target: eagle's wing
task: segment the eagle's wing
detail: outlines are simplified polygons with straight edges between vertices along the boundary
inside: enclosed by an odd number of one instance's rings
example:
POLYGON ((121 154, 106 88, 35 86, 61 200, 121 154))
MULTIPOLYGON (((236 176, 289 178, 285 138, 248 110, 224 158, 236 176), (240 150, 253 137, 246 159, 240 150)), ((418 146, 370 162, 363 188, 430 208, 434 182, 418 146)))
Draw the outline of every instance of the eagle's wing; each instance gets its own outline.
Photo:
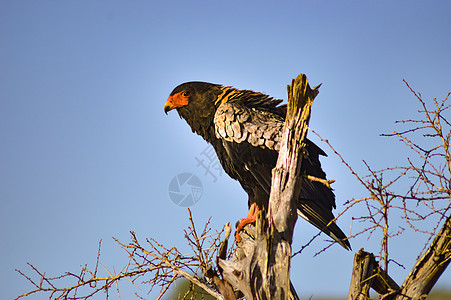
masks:
POLYGON ((271 172, 275 165, 277 159, 283 125, 283 121, 282 117, 266 112, 259 111, 255 109, 247 107, 239 103, 222 103, 216 111, 214 120, 216 137, 223 141, 223 145, 234 164, 238 172, 249 172, 262 190, 269 196, 271 183, 271 172))
POLYGON ((239 143, 244 142, 250 143, 254 147, 266 148, 278 151, 280 146, 279 144, 281 136, 284 121, 282 117, 276 115, 266 111, 259 111, 255 109, 247 107, 239 103, 223 103, 217 109, 214 120, 216 137, 226 141, 239 143))
MULTIPOLYGON (((226 103, 219 105, 214 117, 215 133, 216 137, 222 141, 227 152, 237 171, 251 173, 256 183, 269 196, 271 184, 272 170, 276 164, 281 141, 284 117, 267 110, 259 110, 255 108, 250 108, 238 102, 226 103)), ((325 179, 327 175, 323 172, 318 156, 326 154, 312 142, 307 139, 305 148, 303 152, 302 175, 304 177, 298 203, 298 214, 336 240, 346 248, 350 247, 345 235, 333 221, 332 208, 335 208, 335 197, 331 189, 320 182, 307 179, 305 175, 310 175, 318 178, 325 179)))

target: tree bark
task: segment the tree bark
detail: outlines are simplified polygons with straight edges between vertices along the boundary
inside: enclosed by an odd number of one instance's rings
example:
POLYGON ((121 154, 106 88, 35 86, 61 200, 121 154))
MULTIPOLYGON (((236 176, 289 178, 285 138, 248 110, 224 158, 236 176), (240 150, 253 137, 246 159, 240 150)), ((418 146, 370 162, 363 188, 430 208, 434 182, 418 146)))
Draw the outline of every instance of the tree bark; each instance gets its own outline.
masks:
POLYGON ((301 74, 287 87, 288 95, 288 108, 280 150, 276 167, 273 170, 273 174, 268 213, 263 210, 258 213, 255 229, 252 234, 252 226, 248 225, 240 235, 241 241, 238 245, 233 260, 229 261, 218 259, 218 264, 223 271, 223 278, 235 288, 241 291, 247 299, 299 299, 290 281, 291 244, 294 226, 297 218, 297 208, 296 201, 299 194, 301 182, 300 173, 302 160, 300 154, 304 145, 313 100, 318 93, 318 87, 311 90, 305 75, 301 74))
POLYGON ((399 287, 393 279, 389 277, 387 273, 380 267, 373 254, 366 252, 361 249, 354 257, 353 271, 351 281, 350 289, 348 297, 348 300, 364 300, 369 299, 369 291, 370 287, 374 289, 379 294, 384 296, 386 300, 399 290, 399 287))
POLYGON ((415 265, 410 273, 402 285, 400 293, 396 298, 397 300, 418 299, 422 299, 426 297, 439 278, 451 261, 451 216, 447 218, 445 223, 431 245, 415 265))
POLYGON ((380 295, 381 299, 388 300, 394 299, 399 300, 414 300, 425 299, 434 285, 451 261, 451 216, 449 216, 440 231, 431 244, 425 253, 417 262, 410 273, 400 288, 379 265, 372 253, 368 253, 361 250, 355 255, 351 283, 348 300, 364 300, 369 299, 369 288, 372 288, 380 295))

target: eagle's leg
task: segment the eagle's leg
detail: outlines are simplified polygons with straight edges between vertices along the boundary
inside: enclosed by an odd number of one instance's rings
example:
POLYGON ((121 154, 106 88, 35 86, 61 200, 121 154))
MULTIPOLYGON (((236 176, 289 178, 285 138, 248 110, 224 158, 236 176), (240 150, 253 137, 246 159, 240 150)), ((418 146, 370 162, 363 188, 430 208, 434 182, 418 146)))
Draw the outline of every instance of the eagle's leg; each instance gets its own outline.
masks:
POLYGON ((254 203, 250 206, 249 211, 249 212, 246 218, 240 220, 236 229, 235 238, 237 242, 240 242, 239 232, 247 225, 252 223, 256 222, 258 211, 259 213, 259 209, 256 203, 254 203))

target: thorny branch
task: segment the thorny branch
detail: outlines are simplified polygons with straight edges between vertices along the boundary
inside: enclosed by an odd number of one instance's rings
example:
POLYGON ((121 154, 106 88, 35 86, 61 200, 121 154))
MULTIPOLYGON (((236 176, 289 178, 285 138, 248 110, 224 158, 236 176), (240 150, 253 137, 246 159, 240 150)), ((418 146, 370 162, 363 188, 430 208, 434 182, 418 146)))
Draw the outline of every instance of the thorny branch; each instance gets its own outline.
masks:
POLYGON ((87 265, 82 266, 79 274, 68 272, 58 277, 50 277, 40 271, 30 263, 29 265, 35 274, 27 275, 22 271, 16 270, 33 285, 34 289, 17 297, 19 299, 40 292, 49 292, 49 299, 89 299, 96 294, 102 291, 107 292, 107 299, 111 287, 115 287, 120 298, 118 282, 125 279, 134 285, 145 284, 151 290, 156 287, 160 287, 159 300, 177 279, 184 277, 218 299, 222 299, 222 295, 209 284, 203 275, 210 269, 215 268, 214 258, 219 248, 221 236, 224 232, 224 229, 219 232, 211 232, 209 220, 205 225, 201 233, 197 232, 190 210, 188 210, 191 224, 185 232, 185 237, 193 250, 192 254, 184 255, 178 251, 176 247, 167 248, 152 238, 146 239, 145 243, 140 242, 135 233, 131 231, 131 240, 127 245, 115 238, 114 239, 126 252, 129 257, 129 261, 120 272, 111 272, 104 267, 106 274, 102 275, 99 268, 100 262, 101 242, 99 246, 96 263, 94 269, 90 269, 87 265), (68 284, 68 280, 73 284, 68 284))
POLYGON ((369 235, 368 239, 374 232, 380 232, 382 237, 379 257, 383 263, 382 267, 387 271, 389 262, 395 262, 389 256, 389 239, 402 234, 406 229, 400 226, 397 231, 391 224, 391 216, 401 213, 401 217, 409 228, 419 233, 427 234, 428 238, 423 251, 440 229, 451 210, 451 166, 450 143, 451 134, 449 92, 441 102, 433 98, 433 107, 429 107, 428 103, 404 81, 420 104, 420 117, 416 119, 402 120, 395 123, 410 127, 381 136, 397 137, 408 147, 410 155, 407 159, 405 165, 390 167, 380 170, 374 170, 364 161, 369 175, 362 176, 352 168, 329 142, 309 127, 309 131, 324 141, 369 193, 369 196, 348 200, 343 211, 338 217, 356 205, 363 205, 368 213, 360 217, 353 217, 354 221, 361 222, 365 225, 362 230, 350 236, 352 238, 365 233, 369 235), (426 227, 425 224, 434 224, 426 227))
MULTIPOLYGON (((427 295, 450 261, 451 246, 449 242, 449 226, 451 207, 451 174, 450 141, 451 136, 450 111, 451 106, 447 103, 450 93, 441 102, 434 98, 432 107, 404 81, 407 86, 415 96, 420 105, 420 118, 397 121, 396 123, 408 127, 382 136, 398 137, 408 149, 410 154, 404 165, 373 171, 365 161, 369 174, 363 178, 351 171, 370 193, 370 197, 352 200, 348 202, 348 208, 364 202, 368 212, 365 216, 353 219, 367 224, 362 231, 354 235, 359 235, 365 232, 369 232, 369 236, 380 229, 382 233, 379 268, 375 275, 389 279, 388 268, 389 262, 397 262, 389 258, 388 240, 403 233, 406 229, 400 226, 398 230, 394 230, 391 221, 394 217, 400 215, 408 227, 418 233, 428 234, 428 238, 421 252, 426 251, 400 288, 392 285, 388 292, 379 292, 374 285, 370 285, 380 294, 382 299, 419 299, 427 295)), ((367 299, 367 292, 359 286, 361 293, 357 294, 351 290, 348 299, 367 299)), ((358 287, 358 276, 354 277, 350 287, 358 287)), ((354 270, 358 267, 355 261, 354 270)))

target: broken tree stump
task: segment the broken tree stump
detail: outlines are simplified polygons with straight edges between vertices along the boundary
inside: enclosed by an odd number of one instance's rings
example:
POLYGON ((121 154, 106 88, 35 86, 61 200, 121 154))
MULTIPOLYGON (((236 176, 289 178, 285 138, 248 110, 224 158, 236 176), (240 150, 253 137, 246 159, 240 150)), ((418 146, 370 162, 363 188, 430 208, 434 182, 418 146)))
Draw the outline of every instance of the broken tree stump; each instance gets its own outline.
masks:
POLYGON ((439 278, 445 270, 451 261, 451 217, 448 217, 441 229, 424 254, 417 262, 405 280, 401 287, 380 267, 373 254, 366 252, 362 249, 355 255, 354 260, 352 277, 348 300, 362 300, 369 299, 369 289, 372 288, 380 295, 380 299, 389 300, 393 299, 400 300, 416 300, 425 299, 439 278))

